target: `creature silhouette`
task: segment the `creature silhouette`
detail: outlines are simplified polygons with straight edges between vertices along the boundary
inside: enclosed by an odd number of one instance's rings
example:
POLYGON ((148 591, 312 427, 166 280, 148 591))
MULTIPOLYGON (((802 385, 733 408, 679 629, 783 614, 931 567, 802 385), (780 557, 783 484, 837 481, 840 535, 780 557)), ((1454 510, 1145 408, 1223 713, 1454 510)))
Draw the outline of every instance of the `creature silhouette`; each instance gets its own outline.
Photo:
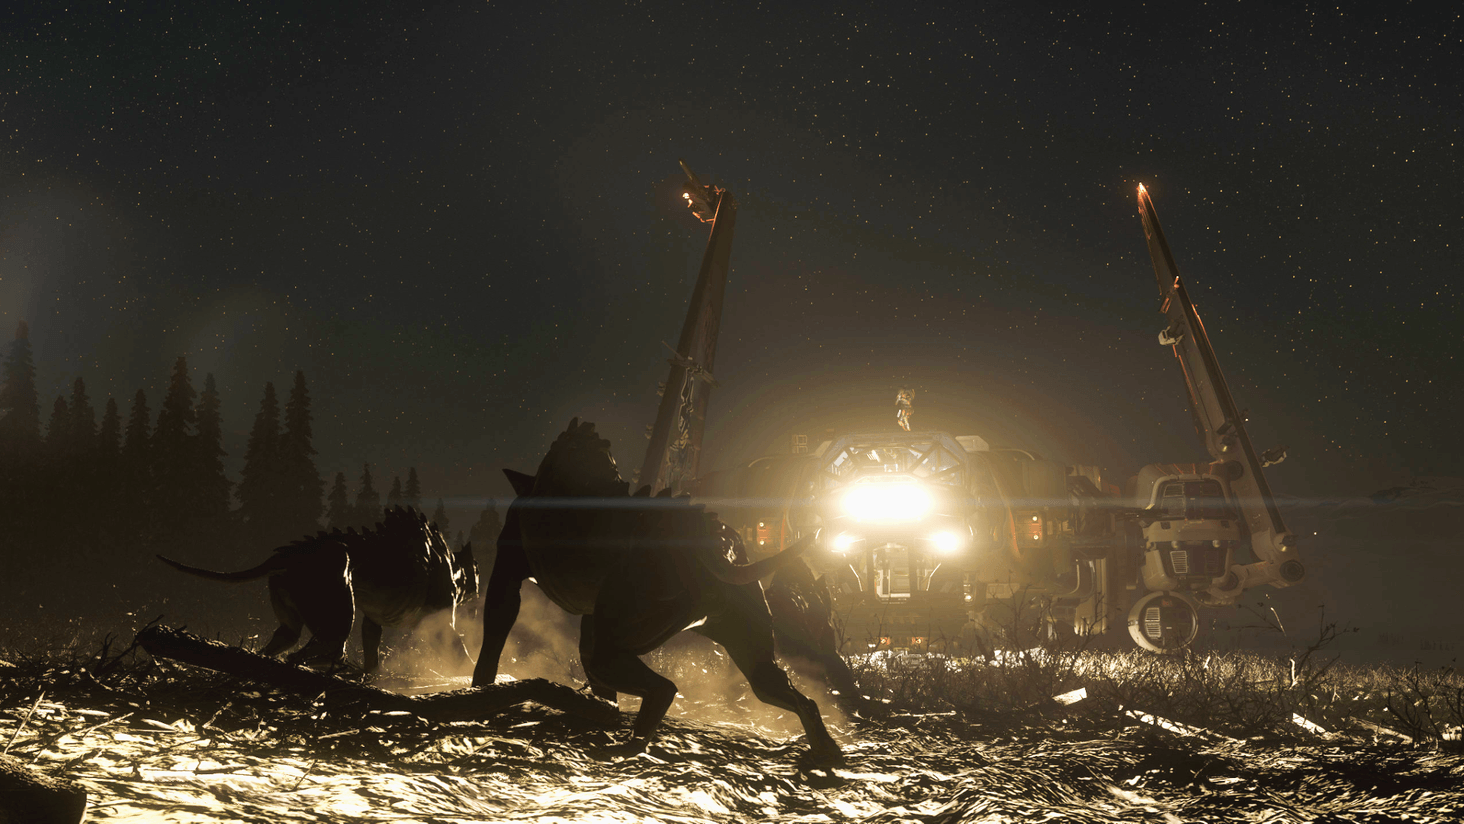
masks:
MULTIPOLYGON (((322 532, 276 549, 272 556, 251 569, 235 572, 218 572, 189 566, 159 555, 159 559, 181 571, 215 581, 242 582, 268 576, 272 607, 281 624, 261 653, 272 657, 296 645, 304 627, 313 635, 306 645, 289 656, 289 662, 342 661, 357 607, 363 612, 362 637, 365 671, 377 670, 382 627, 399 625, 411 629, 429 615, 450 610, 477 594, 479 579, 470 544, 454 554, 437 528, 414 508, 390 508, 375 529, 322 532)), ((459 636, 453 632, 451 645, 460 662, 471 660, 459 636)))
POLYGON ((486 594, 483 645, 474 675, 474 685, 493 684, 504 643, 518 615, 520 583, 531 575, 545 594, 564 609, 581 617, 580 659, 593 691, 608 699, 621 692, 643 698, 626 751, 640 751, 647 747, 678 692, 675 684, 647 667, 639 657, 690 628, 722 645, 761 701, 798 714, 815 760, 833 763, 841 758, 839 747, 827 731, 815 702, 797 691, 774 659, 773 620, 759 580, 796 559, 809 542, 805 540, 772 557, 749 564, 737 533, 685 497, 651 496, 649 486, 632 495, 616 469, 609 442, 598 437, 592 424, 574 419, 551 447, 534 476, 505 471, 519 495, 508 512, 486 594))

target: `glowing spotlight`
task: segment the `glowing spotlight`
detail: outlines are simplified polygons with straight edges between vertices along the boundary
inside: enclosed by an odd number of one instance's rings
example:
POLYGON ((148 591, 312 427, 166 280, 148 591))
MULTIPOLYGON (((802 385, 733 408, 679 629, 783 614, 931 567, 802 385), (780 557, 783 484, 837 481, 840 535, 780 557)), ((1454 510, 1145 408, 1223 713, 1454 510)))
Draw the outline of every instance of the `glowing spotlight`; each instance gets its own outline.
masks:
POLYGON ((832 549, 836 552, 841 554, 847 552, 859 539, 855 536, 847 533, 843 533, 835 537, 832 542, 832 549))
POLYGON ((945 554, 953 553, 959 550, 964 543, 960 535, 954 532, 941 532, 931 537, 931 543, 938 552, 945 554))
POLYGON ((925 517, 933 504, 927 491, 913 484, 880 483, 855 486, 843 497, 842 506, 846 513, 863 521, 893 521, 916 520, 925 517))

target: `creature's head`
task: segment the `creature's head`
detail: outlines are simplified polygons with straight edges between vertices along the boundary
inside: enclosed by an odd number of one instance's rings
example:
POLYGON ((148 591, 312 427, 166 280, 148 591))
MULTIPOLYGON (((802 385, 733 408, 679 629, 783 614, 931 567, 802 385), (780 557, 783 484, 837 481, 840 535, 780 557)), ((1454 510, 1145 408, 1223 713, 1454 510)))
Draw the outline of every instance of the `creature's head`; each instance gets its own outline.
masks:
POLYGON ((422 541, 429 557, 446 561, 450 570, 454 603, 460 604, 476 596, 480 583, 479 573, 470 543, 457 552, 452 552, 445 536, 435 523, 429 521, 425 514, 411 507, 394 506, 385 511, 383 520, 378 526, 376 532, 378 536, 391 536, 397 540, 422 541))
POLYGON ((426 516, 409 508, 407 512, 415 515, 419 527, 430 544, 432 554, 437 557, 449 559, 456 603, 460 604, 474 597, 477 593, 480 582, 478 570, 470 543, 455 552, 451 551, 445 536, 435 523, 427 521, 426 516))
POLYGON ((456 594, 456 599, 459 604, 469 601, 479 593, 480 579, 478 568, 472 549, 472 545, 469 541, 463 548, 452 555, 452 572, 456 594))
POLYGON ((552 446, 541 463, 535 477, 534 495, 620 497, 628 495, 628 484, 622 480, 610 449, 610 442, 598 436, 593 423, 574 418, 552 446))
MULTIPOLYGON (((426 545, 430 554, 440 557, 445 557, 450 553, 445 539, 435 524, 429 521, 424 513, 412 507, 396 505, 385 509, 382 519, 375 527, 375 534, 380 537, 388 537, 394 540, 407 541, 421 540, 426 545)), ((372 534, 369 529, 366 534, 372 534)))

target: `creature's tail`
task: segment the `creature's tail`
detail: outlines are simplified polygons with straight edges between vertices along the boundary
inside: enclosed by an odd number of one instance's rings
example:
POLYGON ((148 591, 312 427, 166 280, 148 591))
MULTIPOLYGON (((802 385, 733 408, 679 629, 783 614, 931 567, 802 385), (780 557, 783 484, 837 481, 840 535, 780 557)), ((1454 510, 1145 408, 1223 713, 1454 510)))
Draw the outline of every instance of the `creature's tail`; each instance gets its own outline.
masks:
POLYGON ((702 559, 707 567, 719 580, 732 585, 742 585, 749 584, 774 573, 791 561, 799 557, 813 543, 813 536, 807 536, 791 545, 777 554, 757 561, 745 564, 734 564, 719 553, 698 553, 698 557, 702 559))
POLYGON ((211 580, 227 582, 240 582, 258 579, 266 576, 280 568, 280 561, 277 555, 270 558, 253 568, 236 572, 220 572, 189 566, 157 554, 158 559, 179 570, 186 573, 211 580))

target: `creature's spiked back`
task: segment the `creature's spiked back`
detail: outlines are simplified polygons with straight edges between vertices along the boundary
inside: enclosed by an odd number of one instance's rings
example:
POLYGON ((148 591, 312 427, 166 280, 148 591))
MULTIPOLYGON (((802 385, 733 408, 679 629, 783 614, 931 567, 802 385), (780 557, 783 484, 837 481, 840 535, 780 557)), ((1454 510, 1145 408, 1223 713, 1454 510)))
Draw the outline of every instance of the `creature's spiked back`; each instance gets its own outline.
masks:
POLYGON ((382 519, 373 527, 365 527, 358 533, 355 527, 333 529, 329 534, 322 532, 316 537, 307 537, 293 542, 292 547, 304 547, 322 540, 333 540, 343 543, 351 552, 421 552, 424 564, 442 563, 450 567, 456 591, 454 601, 461 603, 477 594, 480 582, 476 562, 470 545, 455 553, 450 550, 445 538, 423 513, 411 507, 394 506, 385 511, 382 519))
MULTIPOLYGON (((598 436, 593 423, 574 418, 554 442, 534 478, 533 496, 548 498, 598 498, 603 504, 579 504, 552 516, 554 524, 543 527, 558 533, 563 541, 576 539, 567 532, 584 531, 604 540, 629 539, 633 543, 644 542, 644 547, 677 546, 721 553, 746 560, 737 535, 699 505, 692 505, 689 496, 673 496, 667 488, 652 497, 650 487, 643 487, 631 497, 628 484, 620 479, 609 441, 598 436)), ((546 508, 555 509, 555 504, 546 502, 546 508)))
POLYGON ((621 479, 610 448, 610 442, 596 434, 594 423, 574 418, 551 446, 536 473, 534 495, 621 497, 627 495, 628 485, 621 479))

